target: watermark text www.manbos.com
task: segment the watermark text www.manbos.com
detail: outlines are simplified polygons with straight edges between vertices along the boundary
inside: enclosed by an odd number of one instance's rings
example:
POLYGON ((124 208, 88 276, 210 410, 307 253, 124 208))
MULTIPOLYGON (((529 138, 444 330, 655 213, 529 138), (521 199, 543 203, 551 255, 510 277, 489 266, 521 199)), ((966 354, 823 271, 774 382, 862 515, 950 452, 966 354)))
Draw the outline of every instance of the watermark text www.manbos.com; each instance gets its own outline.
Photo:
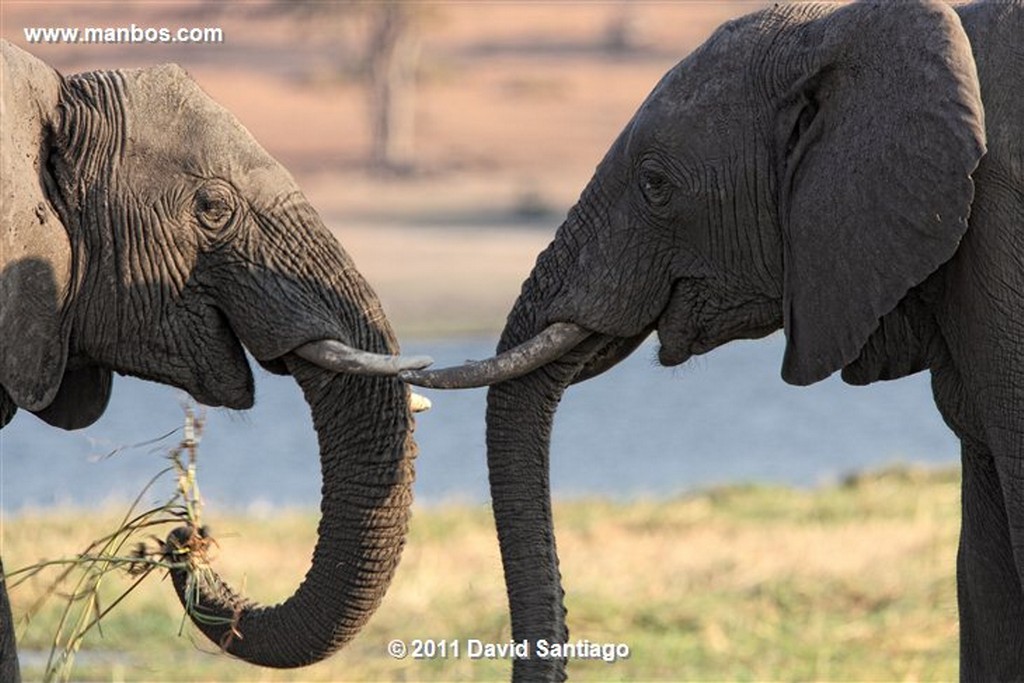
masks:
POLYGON ((56 44, 143 44, 166 43, 223 43, 225 38, 223 29, 219 27, 180 27, 176 28, 139 26, 133 23, 127 26, 109 27, 27 27, 23 29, 25 40, 29 43, 56 44))
POLYGON ((468 659, 472 660, 501 659, 509 660, 530 658, 539 659, 599 660, 610 664, 630 657, 630 647, 624 643, 601 643, 584 639, 563 643, 540 639, 536 641, 524 640, 520 641, 490 642, 471 638, 442 640, 431 639, 393 640, 387 644, 387 654, 396 659, 408 658, 429 660, 442 659, 468 659))

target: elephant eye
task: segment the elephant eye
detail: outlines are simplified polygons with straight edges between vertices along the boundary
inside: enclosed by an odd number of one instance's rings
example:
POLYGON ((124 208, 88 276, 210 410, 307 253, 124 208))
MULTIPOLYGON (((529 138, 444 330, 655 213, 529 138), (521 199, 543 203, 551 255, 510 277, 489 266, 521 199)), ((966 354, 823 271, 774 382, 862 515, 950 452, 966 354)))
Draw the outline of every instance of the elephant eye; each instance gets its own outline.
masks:
POLYGON ((233 195, 229 187, 221 183, 212 183, 201 188, 195 193, 195 213, 200 223, 205 227, 212 230, 220 230, 230 223, 234 213, 234 206, 233 195))
POLYGON ((672 185, 669 179, 661 172, 648 168, 642 168, 639 175, 639 180, 640 188, 644 196, 649 203, 654 206, 661 206, 669 201, 671 194, 672 185))

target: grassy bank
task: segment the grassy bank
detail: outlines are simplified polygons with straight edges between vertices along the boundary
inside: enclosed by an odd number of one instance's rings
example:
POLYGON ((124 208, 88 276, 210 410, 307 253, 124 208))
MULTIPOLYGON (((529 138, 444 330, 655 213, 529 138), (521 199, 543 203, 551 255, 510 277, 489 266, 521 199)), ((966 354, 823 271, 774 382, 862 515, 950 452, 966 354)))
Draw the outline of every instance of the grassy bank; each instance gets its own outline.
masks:
MULTIPOLYGON (((959 494, 958 473, 892 470, 811 492, 759 487, 724 488, 671 501, 618 504, 599 501, 558 504, 555 512, 572 637, 599 643, 626 643, 630 657, 613 663, 592 660, 570 662, 572 680, 953 680, 957 674, 954 566, 959 494)), ((152 578, 102 621, 103 630, 88 637, 74 669, 78 680, 247 681, 506 680, 508 661, 468 659, 467 639, 499 643, 510 638, 493 521, 486 506, 417 509, 403 562, 382 607, 358 639, 322 665, 290 672, 260 670, 224 657, 187 626, 179 637, 182 616, 169 583, 152 578), (390 658, 385 647, 395 639, 459 640, 461 656, 426 660, 390 658)), ((312 546, 315 517, 291 512, 272 519, 222 518, 208 509, 220 547, 215 565, 251 596, 270 603, 287 596, 303 575, 312 546)), ((3 554, 8 570, 44 559, 71 555, 117 523, 119 512, 22 514, 5 520, 3 554)), ((40 612, 20 634, 22 651, 47 652, 57 616, 57 604, 40 612)), ((35 578, 12 593, 16 614, 23 614, 45 583, 35 578)), ((22 657, 28 681, 40 676, 40 658, 30 653, 22 657)), ((106 581, 107 600, 114 598, 131 580, 106 581)))

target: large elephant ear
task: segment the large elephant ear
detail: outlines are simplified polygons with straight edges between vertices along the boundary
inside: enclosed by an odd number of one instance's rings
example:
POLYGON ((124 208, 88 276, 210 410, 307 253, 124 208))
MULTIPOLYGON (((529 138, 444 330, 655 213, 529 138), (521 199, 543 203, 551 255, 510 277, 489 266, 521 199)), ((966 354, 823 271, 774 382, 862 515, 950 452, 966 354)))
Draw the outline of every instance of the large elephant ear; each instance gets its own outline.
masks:
POLYGON ((893 309, 909 289, 920 283, 953 255, 966 229, 974 190, 970 176, 985 151, 983 111, 975 65, 968 40, 954 11, 938 2, 851 4, 805 26, 795 62, 808 65, 781 107, 776 135, 784 165, 780 170, 780 206, 785 248, 784 320, 787 344, 781 375, 789 383, 803 385, 819 381, 855 359, 881 317, 893 309))
POLYGON ((49 201, 45 190, 46 156, 61 89, 61 78, 52 68, 4 40, 0 46, 0 195, 3 204, 0 210, 0 384, 16 406, 39 411, 54 402, 63 377, 67 355, 68 333, 62 329, 61 314, 71 278, 71 248, 68 234, 49 201))

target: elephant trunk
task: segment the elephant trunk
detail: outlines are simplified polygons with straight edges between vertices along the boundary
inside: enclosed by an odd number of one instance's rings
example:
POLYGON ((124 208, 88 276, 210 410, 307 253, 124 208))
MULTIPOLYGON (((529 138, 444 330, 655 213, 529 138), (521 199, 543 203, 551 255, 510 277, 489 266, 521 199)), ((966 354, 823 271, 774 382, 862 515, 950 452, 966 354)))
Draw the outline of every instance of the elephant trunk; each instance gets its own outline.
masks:
POLYGON ((571 377, 579 369, 574 365, 558 362, 520 378, 491 386, 487 399, 487 455, 492 506, 498 534, 510 610, 513 640, 529 640, 531 658, 514 660, 512 680, 533 681, 565 680, 565 660, 536 658, 537 642, 562 643, 568 641, 568 634, 551 508, 549 469, 549 454, 552 423, 557 406, 571 377))
MULTIPOLYGON (((239 595, 211 570, 175 569, 171 572, 174 588, 196 626, 227 652, 255 665, 282 668, 300 667, 320 661, 341 647, 359 631, 379 604, 389 584, 404 546, 412 497, 413 461, 416 453, 406 385, 393 378, 328 373, 294 356, 285 356, 286 365, 299 384, 311 409, 320 447, 323 484, 318 539, 306 577, 293 595, 276 606, 260 606, 239 595)), ((185 546, 192 531, 175 530, 168 543, 171 548, 185 546)))
MULTIPOLYGON (((595 350, 607 345, 608 337, 594 334, 561 358, 518 378, 492 385, 488 391, 486 411, 488 467, 493 511, 497 527, 510 609, 513 639, 530 641, 531 658, 514 660, 513 679, 519 681, 552 681, 565 679, 565 660, 536 657, 538 642, 563 643, 569 638, 552 519, 549 472, 550 437, 554 416, 565 389, 595 355, 595 350)), ((536 335, 544 321, 537 321, 537 308, 533 305, 543 290, 536 268, 509 317, 497 351, 503 352, 536 335)))

